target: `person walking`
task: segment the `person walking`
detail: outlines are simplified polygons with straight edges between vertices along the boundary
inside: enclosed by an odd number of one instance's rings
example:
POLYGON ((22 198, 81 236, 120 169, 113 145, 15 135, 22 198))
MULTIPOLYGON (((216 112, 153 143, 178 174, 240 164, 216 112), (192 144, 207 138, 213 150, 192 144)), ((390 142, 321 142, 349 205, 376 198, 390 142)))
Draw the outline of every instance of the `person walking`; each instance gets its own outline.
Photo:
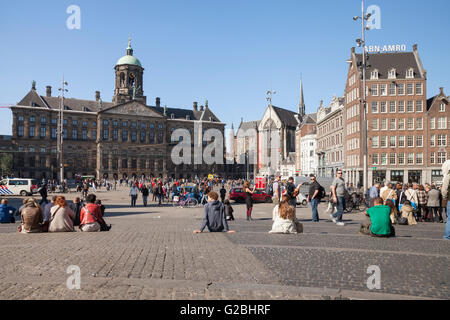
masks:
POLYGON ((369 190, 369 208, 373 207, 374 205, 374 200, 380 196, 380 183, 375 183, 369 190))
POLYGON ((273 195, 272 200, 274 204, 278 204, 280 203, 281 195, 281 176, 277 175, 274 182, 273 183, 272 189, 273 191, 273 195))
POLYGON ((337 207, 337 212, 332 214, 331 215, 332 220, 336 225, 341 226, 345 226, 345 224, 342 220, 342 217, 345 204, 345 182, 343 178, 342 179, 343 174, 342 170, 338 170, 336 174, 337 174, 336 178, 332 181, 331 190, 332 198, 337 207))
POLYGON ((42 198, 40 202, 39 203, 42 207, 42 205, 46 205, 49 201, 47 200, 48 194, 47 189, 47 185, 45 184, 43 184, 39 190, 39 192, 42 198))
POLYGON ((138 196, 139 190, 136 186, 137 185, 133 184, 130 189, 130 193, 129 194, 131 198, 131 207, 135 207, 136 205, 136 201, 138 196))
POLYGON ((320 200, 319 195, 320 188, 320 184, 317 181, 315 176, 311 174, 310 180, 310 184, 308 196, 308 202, 310 203, 312 210, 312 221, 315 222, 319 222, 319 214, 317 208, 319 204, 320 200))
POLYGON ((224 184, 222 184, 222 186, 220 190, 220 195, 222 203, 224 203, 226 195, 226 190, 224 184))
POLYGON ((450 160, 447 160, 442 166, 442 172, 444 176, 443 180, 443 184, 441 189, 442 201, 442 207, 446 207, 447 211, 446 212, 447 217, 444 236, 444 239, 449 240, 450 240, 450 160))
POLYGON ((426 205, 429 213, 429 221, 432 222, 438 222, 440 221, 440 217, 439 213, 440 209, 440 192, 437 190, 435 185, 431 185, 431 189, 428 193, 428 200, 426 205))
POLYGON ((146 185, 144 183, 141 189, 142 196, 144 208, 145 207, 147 206, 147 200, 149 193, 149 191, 146 185))
POLYGON ((427 194, 423 185, 419 185, 419 187, 417 191, 418 205, 417 215, 418 221, 425 222, 429 220, 427 212, 427 194))
POLYGON ((251 217, 251 215, 253 207, 253 203, 252 196, 255 191, 255 187, 256 188, 254 185, 253 189, 250 189, 250 183, 246 181, 244 184, 243 188, 245 193, 246 193, 246 198, 247 216, 247 221, 249 221, 253 220, 251 217))

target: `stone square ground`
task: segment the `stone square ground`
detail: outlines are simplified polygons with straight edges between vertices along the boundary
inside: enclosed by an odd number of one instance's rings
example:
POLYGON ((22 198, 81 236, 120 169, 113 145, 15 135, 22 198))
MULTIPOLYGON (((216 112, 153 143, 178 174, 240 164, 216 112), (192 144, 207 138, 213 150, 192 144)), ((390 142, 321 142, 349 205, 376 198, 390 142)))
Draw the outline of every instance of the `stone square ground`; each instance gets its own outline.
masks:
MULTIPOLYGON (((344 214, 345 227, 336 226, 324 212, 326 205, 321 203, 319 210, 321 220, 318 224, 311 221, 310 207, 297 207, 297 216, 304 225, 304 233, 295 235, 269 235, 273 204, 255 204, 253 216, 255 221, 245 221, 245 204, 233 204, 236 220, 229 223, 235 234, 213 233, 193 234, 192 230, 200 228, 203 207, 187 209, 175 208, 171 205, 143 207, 139 197, 137 208, 129 208, 128 188, 121 188, 117 191, 100 191, 96 194, 106 206, 106 220, 113 225, 111 232, 91 233, 73 233, 17 234, 17 225, 0 225, 0 299, 232 299, 236 300, 295 299, 450 299, 450 242, 442 239, 445 224, 433 223, 421 223, 416 226, 396 226, 397 238, 381 239, 358 235, 359 225, 364 218, 362 213, 344 214), (79 267, 81 272, 81 289, 68 289, 66 283, 71 274, 67 274, 67 268, 73 265, 79 267), (368 266, 379 266, 381 289, 368 290, 367 281, 373 272, 367 273, 368 266)), ((10 204, 18 206, 22 198, 9 198, 10 204)), ((71 193, 65 196, 72 200, 77 194, 71 193)))

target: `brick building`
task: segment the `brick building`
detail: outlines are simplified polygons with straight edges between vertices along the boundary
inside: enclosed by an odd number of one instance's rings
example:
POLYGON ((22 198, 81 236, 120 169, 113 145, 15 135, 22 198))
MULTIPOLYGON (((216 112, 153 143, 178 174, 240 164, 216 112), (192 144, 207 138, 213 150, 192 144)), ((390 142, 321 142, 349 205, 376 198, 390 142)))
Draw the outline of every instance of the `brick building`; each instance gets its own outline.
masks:
MULTIPOLYGON (((377 53, 372 53, 368 55, 366 78, 368 138, 368 182, 369 186, 376 182, 392 181, 405 183, 410 182, 426 183, 431 181, 431 170, 428 165, 428 159, 431 155, 428 146, 429 126, 429 111, 440 107, 431 108, 432 102, 427 102, 427 75, 420 58, 417 45, 413 45, 413 52, 377 53)), ((362 54, 356 54, 352 47, 346 86, 344 115, 345 123, 345 180, 361 186, 363 180, 363 159, 362 128, 363 111, 362 98, 362 54)), ((441 150, 441 162, 444 157, 441 150)))
POLYGON ((316 152, 318 156, 318 177, 334 177, 337 170, 344 168, 344 114, 343 114, 345 98, 343 97, 333 97, 331 104, 327 107, 323 106, 322 101, 317 113, 317 147, 316 152))

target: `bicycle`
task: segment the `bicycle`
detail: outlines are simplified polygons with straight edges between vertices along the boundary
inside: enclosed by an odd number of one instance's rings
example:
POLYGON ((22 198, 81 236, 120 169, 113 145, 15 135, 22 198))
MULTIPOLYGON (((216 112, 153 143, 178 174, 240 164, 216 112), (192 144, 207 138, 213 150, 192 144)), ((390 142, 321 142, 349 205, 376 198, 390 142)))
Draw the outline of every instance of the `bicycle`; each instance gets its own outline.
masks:
POLYGON ((173 202, 172 203, 174 207, 178 206, 183 208, 190 207, 190 208, 195 207, 198 205, 198 201, 194 198, 191 198, 190 195, 186 198, 178 196, 174 196, 173 198, 173 202))

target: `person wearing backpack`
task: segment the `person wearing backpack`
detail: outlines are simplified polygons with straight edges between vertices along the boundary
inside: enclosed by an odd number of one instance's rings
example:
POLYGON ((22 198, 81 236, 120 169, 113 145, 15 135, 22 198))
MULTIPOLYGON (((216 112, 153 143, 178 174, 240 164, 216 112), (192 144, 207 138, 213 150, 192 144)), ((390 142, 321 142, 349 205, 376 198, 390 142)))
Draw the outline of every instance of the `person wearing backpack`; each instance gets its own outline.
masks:
POLYGON ((320 195, 321 197, 320 190, 320 185, 317 181, 315 176, 311 174, 310 178, 310 182, 311 180, 308 196, 308 202, 310 202, 312 210, 312 221, 315 222, 319 222, 319 216, 317 208, 320 202, 320 195))

